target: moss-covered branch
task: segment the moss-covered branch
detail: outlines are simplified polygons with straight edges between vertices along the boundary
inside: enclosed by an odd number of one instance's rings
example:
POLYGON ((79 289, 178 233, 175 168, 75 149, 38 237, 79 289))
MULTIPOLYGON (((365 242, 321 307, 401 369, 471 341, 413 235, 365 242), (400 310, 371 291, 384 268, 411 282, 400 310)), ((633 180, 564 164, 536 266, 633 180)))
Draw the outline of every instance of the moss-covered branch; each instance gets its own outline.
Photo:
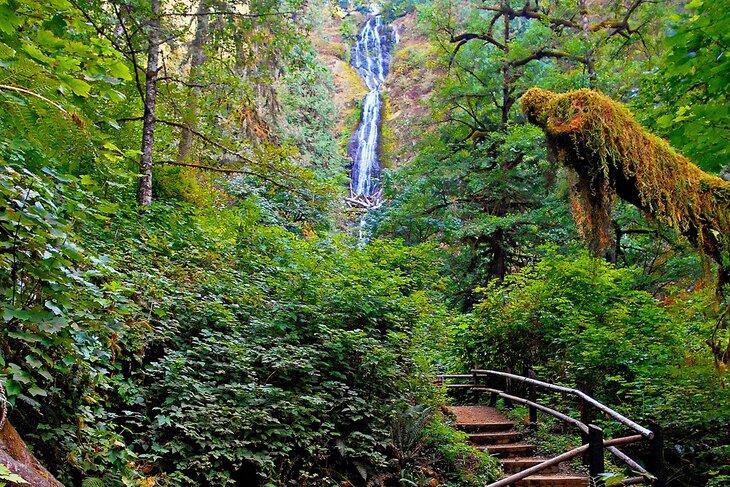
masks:
POLYGON ((660 138, 643 129, 626 107, 597 92, 586 89, 560 94, 533 88, 522 97, 522 109, 528 120, 544 129, 551 154, 577 175, 575 206, 577 219, 586 232, 594 251, 603 248, 610 240, 607 230, 610 222, 610 204, 615 195, 633 204, 651 216, 677 229, 698 247, 702 253, 713 258, 720 266, 721 283, 730 283, 730 182, 704 172, 660 138))

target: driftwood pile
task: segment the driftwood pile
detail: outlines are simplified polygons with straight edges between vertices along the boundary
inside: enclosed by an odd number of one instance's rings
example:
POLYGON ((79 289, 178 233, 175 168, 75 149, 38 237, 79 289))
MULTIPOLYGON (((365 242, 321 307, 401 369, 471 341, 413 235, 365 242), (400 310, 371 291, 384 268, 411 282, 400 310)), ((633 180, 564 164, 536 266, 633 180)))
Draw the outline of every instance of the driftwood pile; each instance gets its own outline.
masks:
POLYGON ((350 187, 350 196, 345 198, 345 201, 349 208, 361 208, 367 210, 371 210, 379 208, 382 204, 383 198, 383 191, 381 187, 374 193, 370 195, 357 195, 350 187))

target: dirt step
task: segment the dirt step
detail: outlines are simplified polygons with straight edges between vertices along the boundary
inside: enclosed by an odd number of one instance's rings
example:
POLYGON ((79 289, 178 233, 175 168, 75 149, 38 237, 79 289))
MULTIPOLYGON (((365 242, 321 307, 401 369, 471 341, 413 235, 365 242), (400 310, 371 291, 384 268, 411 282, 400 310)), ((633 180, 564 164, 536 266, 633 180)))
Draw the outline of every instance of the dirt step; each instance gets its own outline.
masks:
MULTIPOLYGON (((530 458, 507 458, 500 460, 504 471, 508 474, 513 474, 534 466, 539 464, 547 460, 546 458, 537 458, 534 457, 530 458)), ((559 465, 554 465, 540 471, 539 474, 551 474, 559 472, 559 465)))
POLYGON ((534 444, 516 443, 511 444, 485 445, 477 445, 476 448, 486 451, 492 455, 500 457, 521 456, 530 455, 536 448, 534 444))
POLYGON ((495 432, 490 432, 474 433, 469 435, 469 440, 475 444, 498 444, 515 443, 519 441, 522 437, 521 433, 514 431, 499 431, 495 432))
POLYGON ((517 482, 514 485, 518 487, 588 487, 590 483, 589 479, 587 477, 574 475, 551 474, 547 475, 533 475, 517 482))

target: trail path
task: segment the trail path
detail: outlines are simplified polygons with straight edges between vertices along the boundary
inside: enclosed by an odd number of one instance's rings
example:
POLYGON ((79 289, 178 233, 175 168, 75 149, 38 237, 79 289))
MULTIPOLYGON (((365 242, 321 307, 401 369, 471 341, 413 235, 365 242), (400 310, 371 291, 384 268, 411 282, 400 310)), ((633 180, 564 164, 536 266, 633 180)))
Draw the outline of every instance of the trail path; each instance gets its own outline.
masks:
MULTIPOLYGON (((535 455, 536 445, 522 441, 522 434, 514 429, 514 423, 496 408, 483 406, 451 406, 450 410, 456 417, 457 427, 469 434, 470 442, 480 449, 488 452, 492 455, 498 457, 507 476, 521 471, 547 460, 535 455)), ((529 476, 513 485, 520 487, 589 487, 589 480, 587 476, 562 472, 558 465, 542 471, 538 474, 529 476)))

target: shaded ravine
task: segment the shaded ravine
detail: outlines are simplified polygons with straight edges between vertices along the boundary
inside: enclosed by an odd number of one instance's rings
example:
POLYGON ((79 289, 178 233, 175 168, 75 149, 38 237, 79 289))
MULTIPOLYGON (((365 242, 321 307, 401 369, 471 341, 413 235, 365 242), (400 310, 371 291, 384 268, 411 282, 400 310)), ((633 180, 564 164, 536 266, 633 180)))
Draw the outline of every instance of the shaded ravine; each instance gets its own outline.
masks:
POLYGON ((351 64, 359 73, 368 89, 368 93, 363 100, 360 123, 350 142, 349 155, 352 159, 350 202, 366 208, 377 206, 380 202, 382 192, 379 182, 382 169, 378 155, 378 147, 380 135, 380 115, 382 104, 380 91, 390 68, 391 50, 397 42, 397 34, 391 26, 383 23, 380 15, 374 15, 368 19, 360 31, 356 42, 352 49, 351 64))

